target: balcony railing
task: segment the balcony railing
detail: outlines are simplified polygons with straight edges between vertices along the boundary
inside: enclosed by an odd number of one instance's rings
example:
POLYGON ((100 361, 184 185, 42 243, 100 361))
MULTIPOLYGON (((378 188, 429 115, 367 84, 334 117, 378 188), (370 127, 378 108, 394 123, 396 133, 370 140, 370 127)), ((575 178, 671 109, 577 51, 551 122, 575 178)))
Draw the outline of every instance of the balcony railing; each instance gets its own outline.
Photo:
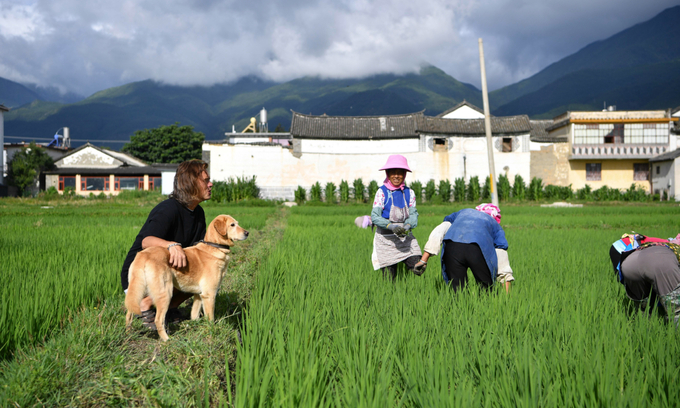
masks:
POLYGON ((588 158, 608 158, 615 159, 628 158, 632 159, 647 158, 651 158, 669 151, 669 145, 629 144, 584 144, 580 145, 573 145, 571 159, 588 158))

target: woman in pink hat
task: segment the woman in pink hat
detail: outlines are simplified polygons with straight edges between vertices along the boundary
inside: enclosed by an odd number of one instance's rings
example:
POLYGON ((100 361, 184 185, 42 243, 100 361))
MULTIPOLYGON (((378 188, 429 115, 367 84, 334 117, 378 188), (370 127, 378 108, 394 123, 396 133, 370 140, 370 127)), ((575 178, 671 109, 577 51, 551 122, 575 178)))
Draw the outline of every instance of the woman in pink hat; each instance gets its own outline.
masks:
POLYGON ((496 281, 502 283, 509 292, 510 281, 514 281, 507 254, 508 245, 503 229, 500 225, 501 217, 500 209, 496 205, 490 204, 481 204, 474 209, 467 208, 446 216, 441 224, 433 230, 424 249, 424 254, 415 267, 415 271, 424 272, 430 255, 437 255, 441 246, 442 251, 441 256, 442 275, 445 282, 455 290, 465 286, 467 282, 467 270, 470 269, 476 281, 485 288, 489 288, 496 281))
POLYGON ((408 269, 413 270, 422 253, 415 238, 410 231, 417 226, 418 218, 418 213, 416 209, 416 200, 414 192, 405 185, 406 172, 411 172, 405 157, 401 155, 390 155, 386 163, 380 170, 386 170, 386 178, 383 184, 376 193, 371 214, 371 221, 377 227, 374 237, 372 261, 375 270, 382 269, 384 278, 390 277, 393 282, 397 277, 397 263, 404 262, 408 269))

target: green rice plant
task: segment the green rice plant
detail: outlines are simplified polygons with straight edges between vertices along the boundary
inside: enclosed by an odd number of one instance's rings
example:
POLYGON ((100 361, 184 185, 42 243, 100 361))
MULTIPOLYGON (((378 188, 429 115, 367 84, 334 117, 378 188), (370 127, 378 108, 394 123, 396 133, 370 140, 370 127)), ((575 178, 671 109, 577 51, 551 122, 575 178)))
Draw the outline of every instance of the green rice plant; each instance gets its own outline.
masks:
POLYGON ((310 187, 310 201, 320 202, 321 200, 322 189, 320 184, 318 181, 310 187))
POLYGON ((294 192, 294 197, 295 201, 298 205, 302 205, 306 200, 306 191, 304 187, 298 185, 297 189, 294 192))
POLYGON ((526 197, 526 186, 524 180, 520 174, 516 174, 514 180, 512 191, 512 195, 514 199, 519 200, 524 200, 526 197))
POLYGON ((509 201, 511 194, 511 188, 509 180, 507 176, 501 173, 498 177, 497 187, 498 189, 498 197, 499 201, 509 201))
POLYGON ((353 181, 353 187, 354 197, 356 201, 361 203, 366 202, 365 190, 365 186, 362 179, 358 178, 353 181))
POLYGON ((466 197, 466 189, 465 182, 463 178, 456 178, 454 181, 454 199, 456 202, 460 202, 465 201, 466 197))
POLYGON ((436 194, 436 185, 434 179, 430 179, 427 183, 425 187, 425 200, 428 201, 432 201, 434 198, 436 194))
MULTIPOLYGON (((356 230, 352 222, 358 211, 350 207, 321 208, 293 207, 283 239, 262 264, 257 287, 244 319, 243 344, 238 351, 235 400, 239 406, 269 406, 274 405, 317 406, 646 406, 679 399, 680 392, 675 385, 680 377, 678 331, 655 315, 644 318, 629 313, 623 288, 617 282, 606 255, 612 242, 630 225, 642 226, 650 236, 666 236, 680 227, 677 208, 600 206, 579 208, 550 208, 512 206, 504 208, 503 224, 510 246, 510 259, 517 280, 508 294, 496 286, 486 293, 471 279, 467 288, 454 294, 443 284, 438 257, 432 257, 425 275, 419 278, 401 269, 395 284, 384 280, 371 264, 373 233, 356 230), (343 251, 338 251, 337 236, 343 236, 343 251)), ((422 244, 449 209, 431 207, 420 219, 414 235, 422 244)))
POLYGON ((376 181, 372 179, 367 188, 367 196, 368 200, 373 200, 376 194, 379 187, 376 181))
POLYGON ((467 194, 467 200, 476 203, 480 201, 481 195, 481 190, 479 182, 479 176, 474 176, 469 179, 467 194))
POLYGON ((332 182, 327 182, 324 189, 324 193, 325 201, 328 203, 334 204, 336 201, 336 187, 334 183, 332 182))
POLYGON ((350 190, 348 182, 342 179, 339 188, 340 196, 340 200, 342 203, 346 203, 349 201, 350 195, 350 190))
POLYGON ((448 179, 444 180, 440 180, 438 188, 438 194, 442 202, 447 203, 451 201, 452 191, 451 185, 450 181, 448 179))
POLYGON ((540 201, 544 195, 544 191, 542 179, 537 177, 533 177, 530 183, 527 194, 527 199, 534 201, 540 201))
POLYGON ((421 182, 416 180, 416 181, 412 182, 409 186, 413 191, 417 201, 420 202, 422 201, 423 188, 421 182))

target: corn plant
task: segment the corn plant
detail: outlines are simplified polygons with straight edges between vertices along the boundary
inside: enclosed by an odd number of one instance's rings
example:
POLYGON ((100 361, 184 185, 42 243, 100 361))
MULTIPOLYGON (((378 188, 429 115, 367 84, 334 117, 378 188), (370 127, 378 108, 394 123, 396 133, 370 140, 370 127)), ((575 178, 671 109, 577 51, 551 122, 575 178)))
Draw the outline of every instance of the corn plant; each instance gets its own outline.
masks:
POLYGON ((336 201, 336 196, 335 198, 336 191, 336 187, 334 183, 332 182, 327 182, 324 189, 324 193, 325 201, 328 203, 335 203, 336 201))
POLYGON ((446 180, 440 180, 438 187, 438 194, 441 200, 442 201, 446 203, 450 201, 451 200, 452 192, 452 187, 450 182, 447 178, 446 180))
POLYGON ((350 190, 348 182, 342 179, 339 187, 340 199, 341 202, 346 203, 349 201, 350 195, 350 190))
POLYGON ((310 187, 310 201, 313 201, 320 202, 321 200, 322 189, 320 184, 318 181, 310 187))
POLYGON ((515 199, 520 200, 524 200, 526 197, 526 186, 522 177, 519 173, 515 177, 512 189, 512 195, 515 199))
POLYGON ((530 183, 528 191, 528 200, 538 201, 543 198, 543 183, 541 178, 533 177, 530 183))
POLYGON ((410 187, 413 191, 417 201, 420 202, 422 201, 422 197, 423 189, 422 184, 421 182, 416 180, 410 184, 409 189, 410 187))
POLYGON ((504 174, 498 175, 497 189, 498 187, 498 197, 499 201, 506 201, 510 199, 511 192, 511 188, 508 177, 504 174))
POLYGON ((357 202, 364 202, 366 201, 365 196, 365 186, 362 179, 358 178, 353 181, 353 185, 354 197, 357 202))
POLYGON ((373 200, 379 187, 376 181, 372 179, 367 188, 367 194, 368 200, 373 200))
POLYGON ((479 176, 474 176, 469 179, 467 194, 467 200, 476 203, 480 201, 481 195, 481 191, 479 181, 479 176))
POLYGON ((457 202, 461 202, 466 200, 466 189, 465 182, 463 178, 456 178, 454 181, 454 200, 457 202))
POLYGON ((306 191, 304 187, 298 185, 298 186, 294 193, 295 202, 299 205, 302 205, 306 200, 306 191))
POLYGON ((436 194, 436 185, 434 180, 430 179, 427 183, 425 187, 425 197, 426 201, 432 201, 436 194))

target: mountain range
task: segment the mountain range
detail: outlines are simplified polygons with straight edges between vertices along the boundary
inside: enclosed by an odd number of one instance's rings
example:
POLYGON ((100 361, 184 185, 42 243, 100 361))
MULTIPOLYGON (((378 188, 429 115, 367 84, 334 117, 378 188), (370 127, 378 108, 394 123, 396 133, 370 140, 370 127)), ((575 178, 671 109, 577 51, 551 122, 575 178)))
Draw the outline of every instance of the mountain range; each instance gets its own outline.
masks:
MULTIPOLYGON (((403 75, 384 74, 365 78, 339 80, 305 77, 282 83, 269 82, 255 77, 246 77, 229 84, 219 84, 208 87, 188 87, 168 85, 149 80, 106 89, 82 100, 75 94, 62 95, 55 89, 24 85, 0 78, 0 103, 13 109, 5 114, 5 135, 39 139, 50 138, 58 128, 69 126, 74 147, 88 141, 117 149, 137 130, 175 123, 192 126, 205 134, 207 140, 221 140, 225 132, 242 131, 263 106, 267 109, 270 131, 278 125, 289 129, 292 110, 303 113, 347 116, 388 115, 423 111, 428 115, 436 115, 465 100, 482 108, 482 92, 470 84, 462 83, 434 66, 424 65, 418 73, 403 75)), ((652 19, 629 28, 607 39, 593 43, 522 81, 491 92, 489 97, 492 113, 498 116, 524 114, 536 119, 553 117, 567 110, 600 110, 605 105, 616 105, 619 110, 666 109, 680 105, 680 26, 680 5, 665 10, 652 19)))

